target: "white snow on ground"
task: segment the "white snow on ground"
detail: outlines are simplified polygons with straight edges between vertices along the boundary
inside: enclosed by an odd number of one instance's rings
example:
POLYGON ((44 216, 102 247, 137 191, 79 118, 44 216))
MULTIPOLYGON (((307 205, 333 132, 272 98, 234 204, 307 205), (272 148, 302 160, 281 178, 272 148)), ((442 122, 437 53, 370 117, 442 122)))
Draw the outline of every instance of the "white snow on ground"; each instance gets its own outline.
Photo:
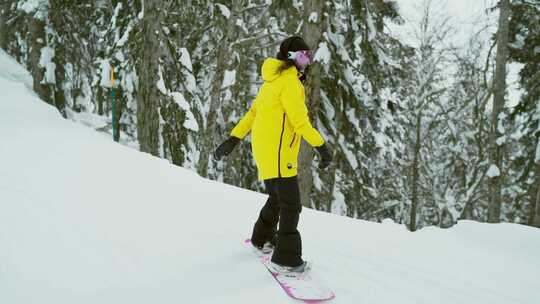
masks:
POLYGON ((75 112, 68 108, 67 107, 66 112, 68 118, 78 123, 83 124, 86 126, 97 130, 98 129, 104 128, 111 123, 111 118, 104 116, 88 112, 75 112))
MULTIPOLYGON (((265 269, 241 243, 248 235, 265 199, 264 195, 203 179, 191 171, 171 165, 166 161, 115 143, 110 137, 61 117, 54 108, 41 101, 28 88, 28 75, 1 51, 0 54, 0 303, 110 304, 125 303, 296 303, 288 298, 265 269)), ((540 303, 539 277, 540 269, 540 230, 515 224, 484 224, 465 221, 450 229, 429 228, 413 233, 390 221, 384 224, 367 222, 316 211, 303 209, 300 226, 306 258, 315 262, 313 272, 335 291, 337 298, 331 303, 419 304, 423 303, 528 304, 540 303)))

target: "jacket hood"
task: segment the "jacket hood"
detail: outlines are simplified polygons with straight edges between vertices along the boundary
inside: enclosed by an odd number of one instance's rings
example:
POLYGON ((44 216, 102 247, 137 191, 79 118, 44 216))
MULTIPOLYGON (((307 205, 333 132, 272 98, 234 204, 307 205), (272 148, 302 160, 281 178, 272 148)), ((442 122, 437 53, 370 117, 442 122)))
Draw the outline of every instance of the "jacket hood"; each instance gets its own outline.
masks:
POLYGON ((297 74, 297 70, 295 66, 293 66, 284 71, 280 74, 279 71, 279 67, 284 63, 281 60, 273 58, 267 58, 264 62, 262 66, 262 77, 264 81, 269 82, 273 81, 283 74, 287 74, 291 73, 295 75, 297 74))

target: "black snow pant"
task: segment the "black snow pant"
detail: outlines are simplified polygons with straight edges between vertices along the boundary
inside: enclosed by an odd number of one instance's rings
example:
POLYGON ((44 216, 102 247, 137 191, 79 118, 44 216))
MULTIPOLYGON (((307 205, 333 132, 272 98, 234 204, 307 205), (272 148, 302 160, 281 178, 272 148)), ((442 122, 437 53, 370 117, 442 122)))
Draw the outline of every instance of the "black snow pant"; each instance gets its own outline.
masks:
POLYGON ((261 210, 259 217, 254 226, 253 233, 251 239, 253 244, 257 246, 263 246, 265 242, 269 241, 275 244, 272 261, 278 264, 293 267, 303 264, 301 237, 297 227, 302 206, 300 200, 300 196, 297 176, 292 177, 268 179, 264 181, 266 189, 269 195, 267 202, 261 210), (276 230, 279 221, 279 228, 276 235, 276 230))

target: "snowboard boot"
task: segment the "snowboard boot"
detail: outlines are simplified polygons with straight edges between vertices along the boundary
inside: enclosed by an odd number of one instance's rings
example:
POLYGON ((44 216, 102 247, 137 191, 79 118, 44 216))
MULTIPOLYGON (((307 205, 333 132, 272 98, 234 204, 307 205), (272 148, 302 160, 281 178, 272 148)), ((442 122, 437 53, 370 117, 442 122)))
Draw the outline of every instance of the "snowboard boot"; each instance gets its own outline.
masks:
POLYGON ((267 255, 272 253, 274 249, 274 245, 270 242, 265 242, 263 246, 260 247, 253 244, 253 246, 256 252, 259 256, 267 255))
POLYGON ((309 262, 304 261, 301 265, 293 267, 286 266, 275 263, 270 261, 269 265, 273 272, 289 277, 300 277, 308 273, 311 269, 311 263, 309 262))

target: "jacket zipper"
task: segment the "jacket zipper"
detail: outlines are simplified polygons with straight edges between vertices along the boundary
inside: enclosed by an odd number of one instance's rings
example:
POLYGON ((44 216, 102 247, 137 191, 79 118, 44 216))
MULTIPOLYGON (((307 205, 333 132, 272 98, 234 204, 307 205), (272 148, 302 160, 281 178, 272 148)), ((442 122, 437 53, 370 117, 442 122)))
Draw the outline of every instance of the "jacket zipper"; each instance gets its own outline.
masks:
POLYGON ((278 155, 278 177, 281 178, 281 168, 280 164, 281 158, 281 150, 283 138, 285 121, 285 112, 283 115, 282 127, 280 139, 278 155))
POLYGON ((297 133, 294 133, 293 138, 290 144, 290 148, 292 148, 292 146, 295 140, 296 134, 297 133))

